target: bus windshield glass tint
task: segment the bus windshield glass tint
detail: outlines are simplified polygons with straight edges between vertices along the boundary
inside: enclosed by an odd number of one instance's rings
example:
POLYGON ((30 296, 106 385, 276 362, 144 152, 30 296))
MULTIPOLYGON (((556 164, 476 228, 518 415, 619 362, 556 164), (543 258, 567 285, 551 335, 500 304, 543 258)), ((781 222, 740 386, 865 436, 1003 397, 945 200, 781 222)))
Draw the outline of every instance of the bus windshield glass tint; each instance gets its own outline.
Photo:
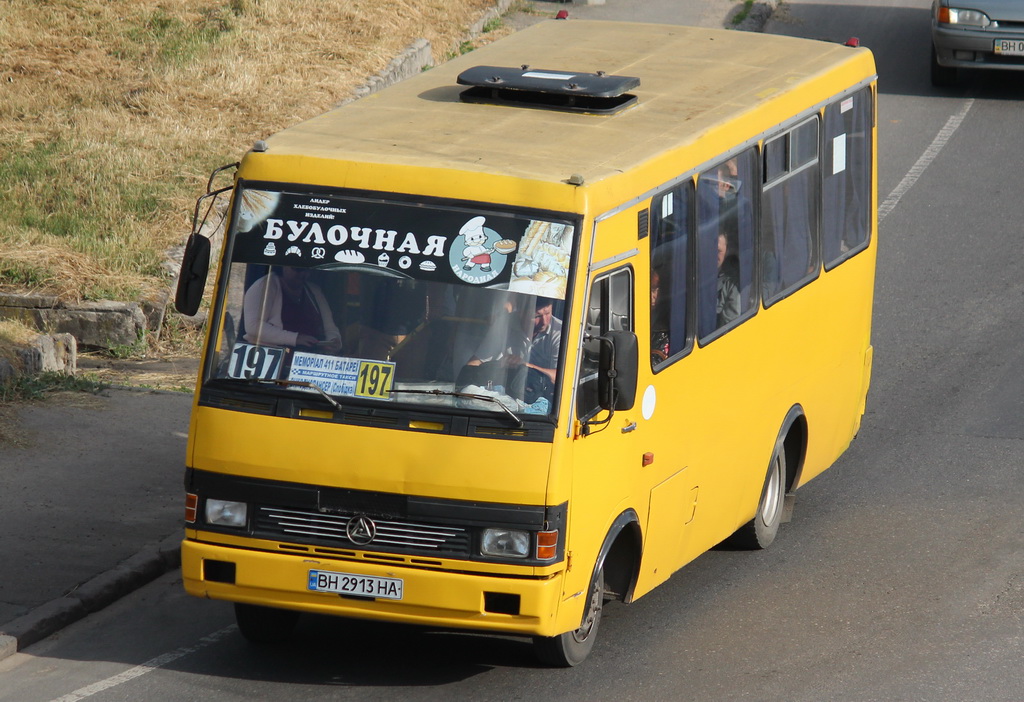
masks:
POLYGON ((239 187, 228 250, 229 263, 223 323, 211 373, 212 378, 284 380, 312 383, 330 395, 415 404, 546 415, 554 410, 554 389, 560 377, 562 326, 576 226, 571 220, 496 211, 437 207, 328 194, 239 187))

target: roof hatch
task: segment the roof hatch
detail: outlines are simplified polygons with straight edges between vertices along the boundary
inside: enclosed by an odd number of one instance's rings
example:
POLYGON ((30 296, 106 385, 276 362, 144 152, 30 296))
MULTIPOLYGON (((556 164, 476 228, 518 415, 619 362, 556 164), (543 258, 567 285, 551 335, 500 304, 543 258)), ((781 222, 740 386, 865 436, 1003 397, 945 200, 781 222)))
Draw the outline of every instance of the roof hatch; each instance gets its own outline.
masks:
POLYGON ((536 69, 524 65, 518 68, 506 67, 479 66, 466 70, 457 77, 458 84, 472 86, 460 94, 463 102, 493 104, 598 114, 613 114, 637 102, 637 96, 625 92, 640 85, 640 78, 610 75, 603 72, 589 73, 536 69))

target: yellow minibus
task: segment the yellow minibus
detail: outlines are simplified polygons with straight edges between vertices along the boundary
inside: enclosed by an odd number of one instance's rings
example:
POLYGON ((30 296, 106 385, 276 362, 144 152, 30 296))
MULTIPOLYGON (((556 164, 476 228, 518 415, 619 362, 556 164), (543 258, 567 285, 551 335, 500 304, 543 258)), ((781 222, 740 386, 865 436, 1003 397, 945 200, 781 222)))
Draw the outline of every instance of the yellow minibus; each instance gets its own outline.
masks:
POLYGON ((196 313, 211 268, 215 274, 208 329, 190 422, 182 567, 187 593, 234 603, 239 629, 252 642, 287 637, 302 612, 532 637, 539 659, 554 666, 578 665, 591 652, 606 602, 633 602, 714 545, 767 548, 786 519, 795 490, 830 466, 858 433, 873 364, 870 334, 876 249, 876 77, 872 53, 863 47, 741 32, 639 23, 550 20, 257 142, 238 163, 215 175, 198 203, 175 299, 179 311, 196 313), (225 235, 216 253, 200 225, 220 197, 227 198, 225 235))

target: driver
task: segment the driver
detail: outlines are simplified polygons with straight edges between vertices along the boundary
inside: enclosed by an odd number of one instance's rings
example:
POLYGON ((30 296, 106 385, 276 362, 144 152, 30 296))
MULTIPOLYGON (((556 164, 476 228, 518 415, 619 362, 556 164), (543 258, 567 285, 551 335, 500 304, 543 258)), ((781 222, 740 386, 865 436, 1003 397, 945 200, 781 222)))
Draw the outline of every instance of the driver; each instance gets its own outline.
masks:
POLYGON ((313 349, 328 353, 338 353, 341 349, 341 333, 335 323, 327 300, 318 285, 310 282, 310 269, 286 266, 272 269, 270 273, 254 282, 244 295, 243 319, 246 330, 244 337, 250 343, 296 348, 313 349))
POLYGON ((503 385, 509 394, 523 398, 529 404, 541 397, 552 398, 560 347, 562 321, 553 315, 554 300, 538 296, 535 301, 531 327, 524 329, 520 321, 523 310, 518 309, 520 296, 514 296, 504 302, 502 313, 492 325, 491 331, 460 373, 458 381, 459 386, 474 385, 486 387, 489 382, 503 385))

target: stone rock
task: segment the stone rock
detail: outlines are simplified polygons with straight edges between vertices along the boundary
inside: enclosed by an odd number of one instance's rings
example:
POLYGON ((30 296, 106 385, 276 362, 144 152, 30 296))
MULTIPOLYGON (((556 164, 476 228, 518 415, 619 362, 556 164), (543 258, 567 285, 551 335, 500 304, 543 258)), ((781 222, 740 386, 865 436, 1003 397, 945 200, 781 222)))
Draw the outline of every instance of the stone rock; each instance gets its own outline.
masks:
POLYGON ((51 334, 72 334, 79 345, 100 348, 110 348, 134 346, 146 337, 147 320, 140 304, 136 302, 117 302, 111 301, 85 302, 72 306, 64 306, 55 302, 47 306, 30 306, 30 300, 21 300, 16 304, 10 304, 10 296, 0 300, 0 318, 15 319, 26 325, 51 334))
POLYGON ((199 329, 205 324, 208 318, 208 310, 200 309, 195 316, 189 316, 174 312, 175 318, 188 328, 199 329))
POLYGON ((58 333, 71 333, 81 345, 103 348, 134 346, 144 339, 147 326, 146 318, 139 303, 130 302, 99 301, 82 303, 73 307, 53 310, 43 316, 43 322, 39 327, 58 333))
POLYGON ((38 366, 37 370, 43 372, 61 372, 73 375, 77 369, 77 340, 72 334, 39 335, 31 343, 31 348, 37 350, 38 366))
POLYGON ((54 335, 38 335, 26 346, 14 349, 15 358, 13 363, 5 359, 0 359, 0 383, 7 383, 22 375, 30 375, 42 372, 58 372, 73 375, 77 372, 77 341, 72 334, 58 334, 54 335))

